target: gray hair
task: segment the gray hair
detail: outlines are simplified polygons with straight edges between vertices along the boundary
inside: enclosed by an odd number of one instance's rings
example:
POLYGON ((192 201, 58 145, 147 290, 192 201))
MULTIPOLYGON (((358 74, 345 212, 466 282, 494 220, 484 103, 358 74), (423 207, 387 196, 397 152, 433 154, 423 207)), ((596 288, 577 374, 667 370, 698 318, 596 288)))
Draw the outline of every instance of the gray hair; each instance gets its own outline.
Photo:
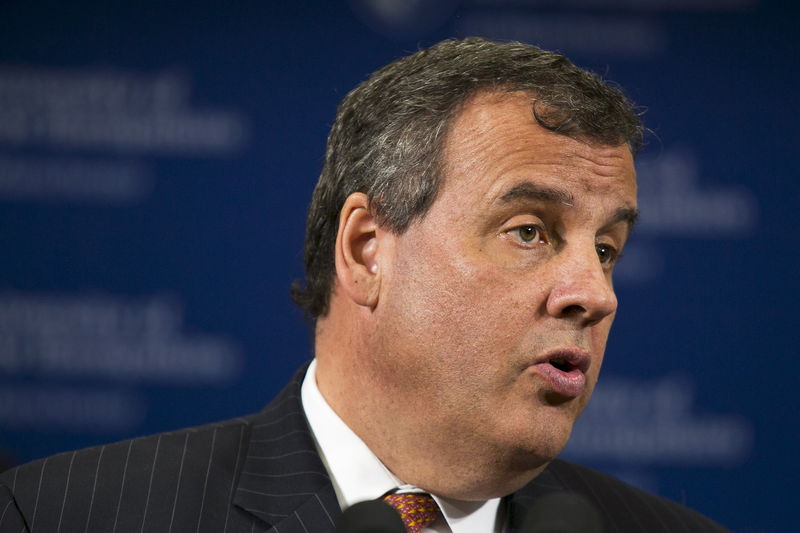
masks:
POLYGON ((442 152, 449 126, 465 102, 478 93, 486 91, 527 92, 532 96, 532 114, 541 126, 559 134, 608 146, 628 145, 635 155, 643 141, 643 129, 635 107, 620 91, 593 74, 576 66, 562 55, 518 42, 493 42, 479 37, 461 40, 447 40, 391 63, 376 72, 350 92, 340 104, 328 140, 324 166, 312 196, 307 221, 304 255, 306 287, 295 281, 292 287, 292 298, 313 320, 327 313, 335 275, 334 252, 340 210, 347 197, 356 191, 369 196, 371 210, 379 224, 398 234, 403 233, 412 221, 425 214, 435 199, 443 178, 442 152))

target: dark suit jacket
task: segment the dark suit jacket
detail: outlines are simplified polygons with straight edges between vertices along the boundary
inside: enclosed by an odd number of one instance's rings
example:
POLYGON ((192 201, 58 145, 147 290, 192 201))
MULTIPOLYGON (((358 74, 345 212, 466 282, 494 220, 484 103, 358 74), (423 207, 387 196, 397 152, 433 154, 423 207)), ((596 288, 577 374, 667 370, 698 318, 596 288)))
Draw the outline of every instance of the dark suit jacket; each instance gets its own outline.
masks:
MULTIPOLYGON (((330 479, 318 455, 300 403, 300 385, 305 369, 301 370, 283 392, 258 414, 218 423, 60 454, 20 466, 0 475, 0 533, 191 532, 228 532, 319 533, 333 532, 336 519, 341 513, 330 479)), ((534 500, 552 491, 569 490, 580 492, 595 504, 605 519, 605 532, 716 532, 725 530, 695 512, 674 503, 643 492, 593 470, 557 460, 527 486, 503 501, 512 531, 520 526, 526 509, 534 500)))

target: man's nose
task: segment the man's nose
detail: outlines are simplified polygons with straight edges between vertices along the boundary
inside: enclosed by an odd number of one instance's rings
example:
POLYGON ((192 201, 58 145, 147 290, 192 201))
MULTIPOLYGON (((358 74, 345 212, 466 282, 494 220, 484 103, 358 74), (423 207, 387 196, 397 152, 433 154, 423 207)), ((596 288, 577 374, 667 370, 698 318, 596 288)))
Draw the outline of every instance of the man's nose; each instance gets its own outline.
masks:
POLYGON ((551 316, 559 318, 570 318, 580 322, 584 326, 595 324, 617 310, 617 298, 612 286, 610 276, 602 266, 593 245, 590 250, 573 251, 560 254, 561 256, 554 266, 554 280, 547 302, 547 311, 551 316))

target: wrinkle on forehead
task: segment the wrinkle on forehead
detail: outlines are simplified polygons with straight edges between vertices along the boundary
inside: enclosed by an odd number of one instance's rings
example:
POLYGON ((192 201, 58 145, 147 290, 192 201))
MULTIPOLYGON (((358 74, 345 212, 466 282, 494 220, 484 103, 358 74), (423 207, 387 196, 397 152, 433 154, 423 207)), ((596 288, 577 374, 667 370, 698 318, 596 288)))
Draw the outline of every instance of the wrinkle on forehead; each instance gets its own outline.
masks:
POLYGON ((614 147, 589 143, 573 140, 574 144, 581 147, 569 153, 569 157, 585 161, 594 174, 603 177, 617 177, 627 169, 629 164, 632 164, 632 156, 626 144, 614 147))
POLYGON ((496 175, 502 175, 518 166, 520 160, 526 159, 529 166, 541 166, 546 174, 555 174, 569 180, 571 167, 586 170, 601 178, 618 178, 635 177, 633 170, 633 157, 627 145, 609 146, 587 140, 576 139, 549 131, 540 126, 533 115, 533 98, 526 93, 483 92, 475 96, 462 107, 449 132, 445 147, 445 165, 450 168, 457 167, 467 168, 480 165, 483 159, 481 154, 493 154, 496 175), (535 154, 535 161, 530 159, 530 154, 535 154))

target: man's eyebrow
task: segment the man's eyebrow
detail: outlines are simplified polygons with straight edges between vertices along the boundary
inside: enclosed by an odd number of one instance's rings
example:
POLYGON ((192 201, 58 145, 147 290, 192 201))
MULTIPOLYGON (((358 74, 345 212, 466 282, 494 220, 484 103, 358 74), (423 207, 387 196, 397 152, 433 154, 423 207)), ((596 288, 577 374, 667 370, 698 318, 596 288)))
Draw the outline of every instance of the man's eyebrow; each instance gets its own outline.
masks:
POLYGON ((639 212, 637 209, 630 207, 623 207, 616 210, 616 211, 609 221, 608 226, 612 226, 621 222, 627 223, 630 232, 639 217, 639 212))
MULTIPOLYGON (((570 206, 574 205, 574 197, 567 191, 542 186, 529 182, 523 182, 514 186, 499 198, 500 201, 506 203, 514 201, 518 199, 531 199, 548 202, 555 202, 570 206)), ((635 208, 626 206, 617 209, 609 220, 607 226, 612 226, 623 221, 631 230, 639 217, 639 211, 635 208)))
POLYGON ((529 182, 526 182, 515 185, 498 199, 502 202, 506 203, 514 201, 518 199, 533 199, 541 201, 562 203, 568 206, 574 205, 574 198, 569 192, 562 190, 545 187, 529 182))

